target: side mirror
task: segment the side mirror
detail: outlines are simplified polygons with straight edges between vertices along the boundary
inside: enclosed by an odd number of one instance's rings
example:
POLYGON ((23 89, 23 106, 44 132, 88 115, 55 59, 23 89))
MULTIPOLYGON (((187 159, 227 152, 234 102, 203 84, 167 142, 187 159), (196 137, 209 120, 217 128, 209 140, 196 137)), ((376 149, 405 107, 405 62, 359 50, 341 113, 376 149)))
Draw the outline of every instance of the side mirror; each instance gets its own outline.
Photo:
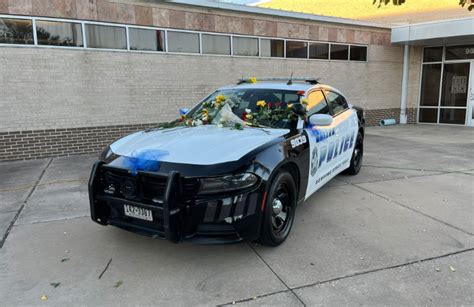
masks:
POLYGON ((311 126, 329 126, 332 124, 333 120, 332 116, 327 114, 314 114, 309 117, 309 122, 311 126))
POLYGON ((186 115, 184 114, 188 113, 189 109, 187 108, 182 108, 180 109, 179 110, 179 114, 182 115, 186 115))
POLYGON ((293 112, 299 116, 303 116, 305 115, 307 111, 305 106, 303 104, 299 103, 294 103, 293 105, 292 103, 291 109, 293 112))

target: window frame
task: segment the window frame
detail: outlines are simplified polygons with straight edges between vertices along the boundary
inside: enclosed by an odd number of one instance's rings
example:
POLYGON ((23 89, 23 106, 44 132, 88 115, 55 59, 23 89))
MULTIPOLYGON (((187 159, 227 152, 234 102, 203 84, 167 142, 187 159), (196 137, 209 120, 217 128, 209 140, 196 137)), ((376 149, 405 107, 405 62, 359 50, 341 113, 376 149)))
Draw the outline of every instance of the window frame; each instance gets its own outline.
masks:
POLYGON ((350 109, 349 104, 347 101, 347 99, 340 93, 334 90, 325 88, 322 90, 329 107, 332 117, 334 118, 340 115, 350 109), (331 103, 329 101, 326 92, 330 92, 335 94, 339 96, 340 97, 342 97, 346 105, 344 109, 341 111, 337 113, 334 113, 334 110, 331 103))
POLYGON ((228 57, 232 56, 232 46, 233 48, 232 40, 232 36, 234 35, 222 33, 206 32, 199 32, 200 34, 200 50, 202 55, 207 56, 221 56, 228 57), (203 50, 203 43, 202 36, 204 35, 222 36, 230 38, 229 39, 229 45, 230 51, 229 49, 229 54, 224 54, 208 53, 204 53, 203 50))
MULTIPOLYGON (((33 27, 35 32, 34 35, 34 44, 38 47, 59 47, 67 49, 80 49, 85 48, 85 32, 84 34, 85 28, 84 23, 79 20, 75 21, 64 21, 48 18, 50 19, 40 17, 35 19, 33 23, 34 25, 33 27), (38 30, 37 23, 38 21, 53 22, 63 23, 76 24, 80 25, 81 31, 82 46, 63 46, 55 45, 39 44, 37 36, 37 28, 38 30)), ((90 48, 93 49, 98 49, 96 48, 90 48)))
MULTIPOLYGON (((328 112, 327 115, 331 115, 332 117, 332 111, 331 106, 330 106, 324 93, 324 89, 322 88, 313 88, 315 89, 311 89, 307 94, 306 97, 309 101, 309 96, 314 93, 319 91, 322 95, 324 100, 325 101, 328 108, 328 112)), ((316 114, 321 114, 323 113, 318 113, 308 114, 311 112, 309 112, 312 108, 308 109, 307 110, 308 118, 313 115, 316 114)), ((324 114, 326 114, 325 112, 324 114)), ((314 106, 313 107, 314 109, 314 106)))
MULTIPOLYGON (((33 27, 33 44, 10 44, 0 43, 0 46, 13 47, 27 47, 50 48, 82 50, 80 49, 88 50, 114 52, 154 53, 159 54, 195 55, 215 56, 220 57, 225 56, 251 58, 259 58, 281 60, 287 60, 285 59, 295 60, 331 61, 330 55, 332 42, 327 41, 323 41, 304 39, 291 39, 279 37, 269 36, 246 35, 225 33, 167 28, 156 26, 145 26, 130 24, 106 22, 63 18, 57 18, 34 16, 22 16, 16 15, 0 14, 0 18, 15 19, 31 20, 33 27), (73 23, 77 23, 81 24, 83 45, 82 47, 68 46, 44 45, 39 45, 37 40, 36 25, 37 20, 57 22, 73 23), (86 25, 101 25, 125 28, 126 42, 126 49, 90 48, 88 42, 86 35, 86 25), (129 28, 140 29, 146 29, 158 31, 164 31, 165 51, 130 50, 130 37, 129 28), (179 52, 169 51, 168 31, 198 34, 199 38, 199 53, 179 52), (202 54, 202 34, 230 36, 231 54, 202 54), (258 49, 258 55, 254 56, 238 55, 234 54, 233 37, 253 38, 257 39, 258 49), (271 57, 261 55, 261 40, 263 39, 283 41, 283 57, 271 57), (306 58, 291 58, 287 57, 287 41, 297 41, 306 43, 307 54, 306 58), (309 58, 309 47, 311 43, 329 44, 329 54, 328 59, 313 59, 309 58)), ((370 45, 345 43, 334 43, 348 46, 349 52, 348 60, 334 60, 337 61, 345 61, 357 63, 361 63, 368 62, 369 57, 368 50, 370 45), (350 61, 350 45, 359 46, 367 47, 367 57, 366 61, 350 61)))
POLYGON ((133 26, 127 26, 127 50, 131 52, 146 53, 159 53, 161 54, 166 53, 168 48, 167 43, 167 33, 166 29, 162 28, 151 27, 139 26, 131 25, 133 26), (153 30, 156 31, 163 31, 164 35, 163 42, 164 40, 164 45, 165 49, 162 51, 139 50, 137 50, 131 49, 130 38, 129 30, 132 29, 153 30))
POLYGON ((248 35, 231 35, 231 55, 229 55, 233 57, 252 58, 257 58, 261 57, 260 54, 260 37, 256 36, 248 35), (257 39, 257 50, 258 54, 256 56, 252 55, 236 55, 234 52, 234 37, 241 38, 248 38, 257 39))

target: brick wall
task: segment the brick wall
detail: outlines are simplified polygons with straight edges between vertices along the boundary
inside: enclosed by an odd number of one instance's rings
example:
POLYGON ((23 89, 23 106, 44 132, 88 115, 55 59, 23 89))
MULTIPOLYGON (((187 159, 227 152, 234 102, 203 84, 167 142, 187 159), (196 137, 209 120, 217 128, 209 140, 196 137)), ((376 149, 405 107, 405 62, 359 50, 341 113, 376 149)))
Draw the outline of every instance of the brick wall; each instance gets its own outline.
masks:
POLYGON ((154 124, 142 124, 138 125, 123 125, 92 127, 77 128, 55 129, 20 131, 0 133, 0 161, 5 160, 20 160, 50 157, 66 156, 74 154, 93 153, 98 153, 107 145, 118 138, 125 135, 154 126, 154 124))
MULTIPOLYGON (((365 110, 366 120, 366 126, 374 126, 379 125, 380 120, 385 119, 395 119, 397 123, 399 123, 400 113, 400 108, 391 108, 387 109, 371 109, 365 110)), ((407 108, 406 113, 407 111, 407 123, 411 124, 416 123, 416 109, 412 108, 407 108)))
MULTIPOLYGON (((12 1, 0 0, 0 13, 71 18, 221 32, 351 43, 369 44, 367 62, 326 61, 316 60, 165 54, 79 50, 27 47, 0 47, 0 160, 22 159, 90 152, 96 152, 118 136, 146 127, 151 123, 166 121, 176 117, 178 108, 190 107, 218 87, 233 83, 242 76, 263 76, 286 77, 292 75, 321 77, 323 82, 341 89, 352 103, 366 108, 370 125, 377 124, 380 119, 390 117, 398 118, 399 111, 403 49, 398 46, 390 46, 390 31, 386 29, 344 25, 216 10, 206 10, 169 4, 134 4, 116 3, 103 0, 50 0, 40 1, 32 0, 12 1)), ((419 84, 411 83, 418 73, 412 73, 410 81, 410 96, 419 84)), ((412 65, 419 68, 419 59, 414 59, 412 65)), ((415 103, 409 102, 409 108, 415 103)))

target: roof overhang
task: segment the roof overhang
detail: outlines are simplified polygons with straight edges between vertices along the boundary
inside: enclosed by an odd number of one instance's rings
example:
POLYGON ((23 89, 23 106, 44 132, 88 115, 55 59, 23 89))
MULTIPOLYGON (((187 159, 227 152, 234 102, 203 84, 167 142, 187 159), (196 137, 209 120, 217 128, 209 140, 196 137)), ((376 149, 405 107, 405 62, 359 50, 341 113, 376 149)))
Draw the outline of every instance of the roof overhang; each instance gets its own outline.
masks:
POLYGON ((447 44, 466 44, 464 43, 474 44, 474 17, 468 17, 470 18, 457 19, 413 24, 395 27, 392 30, 391 42, 395 44, 424 45, 447 44))

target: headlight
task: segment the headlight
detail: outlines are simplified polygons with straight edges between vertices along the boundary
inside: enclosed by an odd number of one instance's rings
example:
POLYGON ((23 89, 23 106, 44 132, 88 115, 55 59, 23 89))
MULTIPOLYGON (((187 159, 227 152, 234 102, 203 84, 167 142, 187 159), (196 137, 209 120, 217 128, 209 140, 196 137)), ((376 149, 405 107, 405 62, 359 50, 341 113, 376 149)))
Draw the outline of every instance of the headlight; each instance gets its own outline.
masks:
POLYGON ((239 190, 250 188, 257 184, 258 180, 257 176, 251 173, 244 173, 236 175, 230 175, 215 177, 201 178, 200 183, 199 194, 209 194, 222 193, 239 190))

